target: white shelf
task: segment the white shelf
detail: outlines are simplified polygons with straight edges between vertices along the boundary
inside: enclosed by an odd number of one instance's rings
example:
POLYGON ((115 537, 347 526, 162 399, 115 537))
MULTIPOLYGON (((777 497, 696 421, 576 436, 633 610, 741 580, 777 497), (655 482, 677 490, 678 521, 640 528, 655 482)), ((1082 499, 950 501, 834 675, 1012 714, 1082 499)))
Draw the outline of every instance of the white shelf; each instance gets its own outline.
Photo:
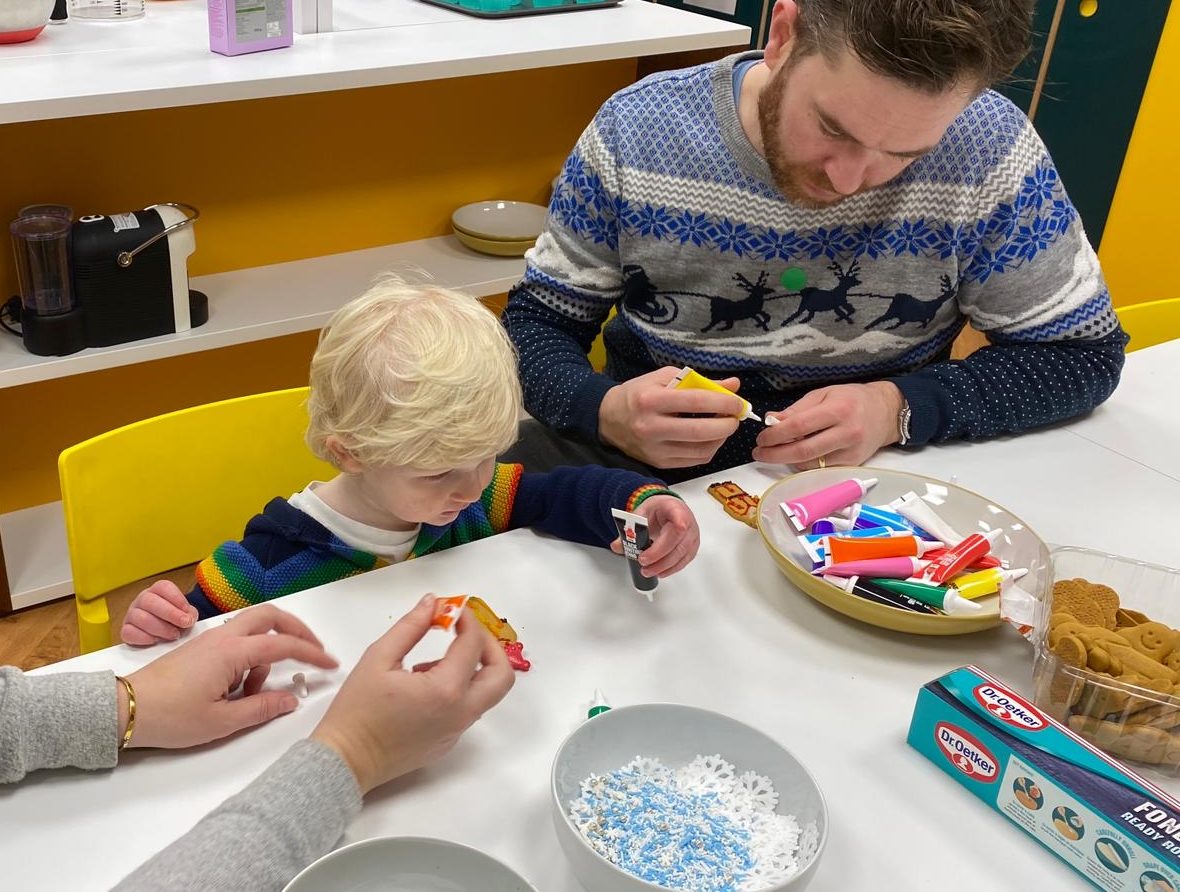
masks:
POLYGON ((642 0, 627 0, 611 8, 495 20, 480 19, 410 0, 339 0, 338 21, 356 30, 297 36, 294 47, 234 57, 220 56, 209 51, 204 0, 149 2, 145 18, 126 22, 71 21, 47 28, 29 44, 0 48, 0 123, 90 115, 406 83, 748 44, 749 28, 642 0))
POLYGON ((61 501, 0 515, 0 538, 3 542, 13 609, 19 609, 73 594, 73 589, 62 505, 61 501))
POLYGON ((426 272, 437 283, 483 297, 508 291, 523 275, 524 259, 491 257, 468 250, 452 235, 193 278, 190 286, 208 295, 211 313, 207 324, 180 334, 171 334, 103 348, 91 348, 63 357, 45 357, 28 354, 18 338, 0 331, 0 388, 4 388, 318 329, 338 307, 363 291, 378 273, 390 270, 426 272))

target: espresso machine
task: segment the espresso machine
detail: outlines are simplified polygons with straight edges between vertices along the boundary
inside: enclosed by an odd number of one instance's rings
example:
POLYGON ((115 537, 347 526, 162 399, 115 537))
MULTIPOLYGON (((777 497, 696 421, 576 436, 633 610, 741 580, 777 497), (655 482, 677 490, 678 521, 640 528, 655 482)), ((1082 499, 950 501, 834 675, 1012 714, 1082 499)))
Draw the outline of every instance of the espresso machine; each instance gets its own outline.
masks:
POLYGON ((11 225, 20 293, 19 319, 24 347, 37 355, 65 355, 87 347, 101 347, 187 330, 208 321, 208 297, 188 287, 187 259, 195 249, 194 224, 200 211, 184 203, 166 202, 128 213, 86 215, 70 224, 68 207, 56 216, 26 208, 11 225))

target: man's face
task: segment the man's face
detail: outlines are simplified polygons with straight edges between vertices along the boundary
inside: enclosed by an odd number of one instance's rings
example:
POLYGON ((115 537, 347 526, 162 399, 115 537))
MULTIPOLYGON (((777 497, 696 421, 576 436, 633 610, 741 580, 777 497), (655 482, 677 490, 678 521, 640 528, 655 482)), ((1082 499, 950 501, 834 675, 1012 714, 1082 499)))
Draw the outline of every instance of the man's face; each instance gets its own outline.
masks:
POLYGON ((870 71, 846 48, 831 62, 821 51, 799 58, 788 56, 772 75, 758 100, 758 118, 764 152, 778 189, 791 201, 817 210, 888 182, 939 142, 946 130, 976 94, 975 85, 961 85, 938 94, 925 93, 870 71))

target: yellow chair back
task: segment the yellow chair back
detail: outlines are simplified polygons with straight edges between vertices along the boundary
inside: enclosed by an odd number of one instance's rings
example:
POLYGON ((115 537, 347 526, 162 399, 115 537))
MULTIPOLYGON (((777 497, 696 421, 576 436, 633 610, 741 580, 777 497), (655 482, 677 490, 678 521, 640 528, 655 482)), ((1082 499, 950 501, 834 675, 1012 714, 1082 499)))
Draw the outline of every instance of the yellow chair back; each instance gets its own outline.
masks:
POLYGON ((302 387, 216 402, 165 414, 118 428, 66 449, 59 457, 59 475, 74 584, 81 650, 86 653, 112 644, 106 593, 121 585, 205 558, 221 541, 239 537, 247 520, 275 496, 288 496, 315 479, 325 480, 337 474, 334 467, 316 458, 305 444, 307 387, 302 387))
POLYGON ((1128 352, 1148 347, 1171 340, 1180 338, 1180 297, 1135 304, 1115 309, 1122 326, 1131 339, 1127 348, 1128 352))

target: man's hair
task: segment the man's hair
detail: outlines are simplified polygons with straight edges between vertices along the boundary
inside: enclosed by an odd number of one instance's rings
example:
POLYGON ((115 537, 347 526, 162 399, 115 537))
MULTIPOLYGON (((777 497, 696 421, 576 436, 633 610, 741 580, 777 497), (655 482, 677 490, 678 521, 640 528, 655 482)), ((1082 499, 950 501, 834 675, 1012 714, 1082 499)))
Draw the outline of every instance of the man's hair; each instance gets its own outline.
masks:
POLYGON ((927 93, 939 93, 965 82, 986 88, 1006 78, 1029 51, 1033 0, 798 0, 797 43, 791 59, 801 59, 818 51, 832 59, 845 46, 870 70, 927 93))
POLYGON ((413 466, 429 470, 447 470, 483 460, 507 449, 517 438, 522 401, 515 351, 498 319, 474 297, 434 286, 413 286, 390 274, 336 312, 321 334, 310 372, 308 444, 318 457, 336 463, 326 441, 334 434, 361 464, 413 466))

